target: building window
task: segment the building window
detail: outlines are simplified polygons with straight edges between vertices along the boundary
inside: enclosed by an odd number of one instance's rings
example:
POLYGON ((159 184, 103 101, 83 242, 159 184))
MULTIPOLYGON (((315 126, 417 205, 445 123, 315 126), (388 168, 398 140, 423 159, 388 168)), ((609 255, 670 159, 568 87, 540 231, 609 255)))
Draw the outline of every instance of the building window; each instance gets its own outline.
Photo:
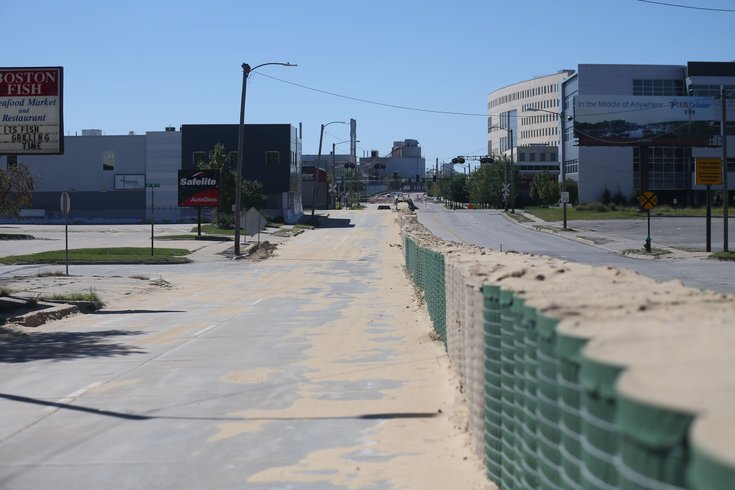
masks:
POLYGON ((530 153, 529 154, 529 161, 534 162, 536 161, 536 154, 532 152, 530 153))
POLYGON ((526 154, 523 152, 519 152, 518 155, 518 161, 521 162, 525 162, 526 160, 526 154))
POLYGON ((280 162, 280 152, 278 151, 266 151, 266 163, 270 165, 273 164, 279 164, 280 162))
POLYGON ((543 152, 539 154, 541 163, 546 161, 546 153, 543 153, 543 152))
POLYGON ((684 84, 683 80, 646 79, 633 79, 633 95, 638 96, 680 96, 684 95, 684 84))
MULTIPOLYGON (((648 175, 648 189, 688 189, 691 172, 688 162, 690 162, 690 149, 682 147, 650 147, 648 155, 649 162, 648 175)), ((640 189, 640 151, 639 147, 634 147, 633 156, 633 180, 634 188, 640 189)))
MULTIPOLYGON (((709 97, 719 97, 721 94, 721 85, 693 85, 689 87, 690 95, 694 96, 709 97)), ((724 86, 725 91, 729 93, 728 97, 732 97, 735 90, 735 86, 731 85, 724 86)))
POLYGON ((102 154, 102 161, 103 171, 114 171, 115 167, 115 155, 114 151, 104 151, 102 154))

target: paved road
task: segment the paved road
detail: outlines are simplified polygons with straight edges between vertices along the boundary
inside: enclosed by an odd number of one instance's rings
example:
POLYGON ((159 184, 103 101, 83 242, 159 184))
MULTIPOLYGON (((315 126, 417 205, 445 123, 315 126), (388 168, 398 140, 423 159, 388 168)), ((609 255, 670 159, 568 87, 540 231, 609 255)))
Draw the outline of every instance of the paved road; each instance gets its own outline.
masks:
MULTIPOLYGON (((674 253, 655 260, 623 255, 623 251, 631 249, 641 249, 646 235, 646 222, 631 220, 568 222, 574 232, 562 232, 560 223, 518 223, 509 219, 500 210, 447 210, 442 204, 420 203, 417 214, 420 222, 440 238, 483 246, 497 250, 514 251, 544 255, 570 261, 632 269, 660 281, 681 280, 686 286, 735 294, 735 263, 706 260, 706 253, 695 251, 698 239, 702 245, 704 239, 701 233, 701 223, 691 218, 657 218, 652 225, 654 247, 670 248, 674 253)), ((719 235, 713 235, 713 240, 718 239, 721 245, 722 235, 720 227, 719 235)))
POLYGON ((0 488, 16 489, 183 488, 284 489, 421 488, 491 489, 481 464, 469 446, 465 411, 442 345, 430 337, 430 322, 402 272, 400 239, 394 213, 372 210, 340 213, 333 227, 309 231, 281 243, 277 255, 261 262, 231 261, 213 248, 201 250, 193 264, 178 266, 127 266, 73 267, 80 285, 111 273, 125 279, 134 274, 160 275, 172 288, 135 290, 108 299, 108 306, 98 313, 67 318, 21 334, 0 334, 0 488))

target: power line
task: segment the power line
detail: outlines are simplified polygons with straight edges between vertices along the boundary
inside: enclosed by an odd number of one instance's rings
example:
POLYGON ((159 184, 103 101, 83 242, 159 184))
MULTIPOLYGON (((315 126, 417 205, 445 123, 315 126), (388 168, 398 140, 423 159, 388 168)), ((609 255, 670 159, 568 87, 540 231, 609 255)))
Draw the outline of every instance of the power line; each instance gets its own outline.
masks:
POLYGON ((478 117, 487 117, 487 114, 447 111, 435 110, 411 107, 385 103, 349 96, 323 90, 299 84, 261 73, 257 73, 257 75, 269 78, 284 83, 302 88, 308 90, 332 96, 369 104, 398 109, 438 114, 478 117))
POLYGON ((653 4, 671 7, 684 8, 688 9, 708 11, 723 12, 735 12, 735 9, 710 8, 706 7, 701 7, 686 5, 677 4, 665 2, 650 0, 637 0, 640 2, 653 4))

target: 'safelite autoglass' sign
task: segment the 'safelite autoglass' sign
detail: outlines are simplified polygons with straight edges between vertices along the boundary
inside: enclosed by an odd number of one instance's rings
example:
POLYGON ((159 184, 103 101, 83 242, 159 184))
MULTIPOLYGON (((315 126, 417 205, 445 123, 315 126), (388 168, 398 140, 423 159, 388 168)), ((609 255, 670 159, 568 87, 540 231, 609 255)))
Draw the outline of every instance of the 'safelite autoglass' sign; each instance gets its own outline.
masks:
POLYGON ((179 206, 184 207, 215 207, 219 205, 219 197, 220 195, 218 177, 218 172, 211 170, 179 170, 178 192, 179 198, 179 206))
POLYGON ((15 155, 38 154, 63 154, 63 67, 35 67, 33 68, 0 68, 0 154, 15 155))

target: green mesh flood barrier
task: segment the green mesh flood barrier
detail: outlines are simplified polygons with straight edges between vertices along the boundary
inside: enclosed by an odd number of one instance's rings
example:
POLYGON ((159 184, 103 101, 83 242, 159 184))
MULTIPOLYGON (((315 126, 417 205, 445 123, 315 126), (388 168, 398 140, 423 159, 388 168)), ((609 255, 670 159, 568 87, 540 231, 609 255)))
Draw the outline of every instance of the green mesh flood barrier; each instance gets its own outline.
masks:
POLYGON ((520 442, 517 438, 515 412, 515 336, 513 308, 514 294, 509 291, 501 290, 500 301, 501 368, 501 397, 502 401, 501 420, 501 465, 502 469, 501 488, 505 490, 513 490, 521 488, 517 479, 519 473, 516 462, 517 446, 520 442))
POLYGON ((557 378, 559 388, 560 428, 562 436, 561 450, 562 454, 562 488, 573 490, 581 489, 580 479, 582 461, 581 448, 581 388, 579 382, 579 375, 581 359, 581 351, 587 340, 558 333, 556 347, 559 360, 557 378))
POLYGON ((594 360, 583 355, 581 360, 580 379, 582 390, 581 408, 582 426, 582 480, 585 488, 599 488, 604 490, 618 488, 620 483, 616 459, 620 449, 620 433, 616 421, 617 407, 615 385, 624 368, 594 360))
POLYGON ((444 257, 442 254, 420 246, 407 236, 404 243, 406 268, 414 283, 424 294, 428 311, 436 332, 446 347, 447 343, 446 328, 446 303, 444 257))
POLYGON ((561 467, 562 462, 560 421, 561 417, 558 400, 559 388, 557 380, 558 370, 558 358, 556 352, 556 327, 559 319, 539 315, 536 320, 537 338, 538 349, 536 354, 537 358, 537 448, 539 488, 551 490, 563 490, 562 482, 561 467))
POLYGON ((485 417, 484 460, 489 478, 496 483, 501 483, 502 477, 502 449, 501 444, 502 422, 502 403, 501 380, 502 373, 501 354, 500 311, 500 288, 492 285, 483 285, 484 357, 485 404, 485 417))
POLYGON ((617 394, 618 411, 617 420, 621 431, 620 448, 620 460, 618 466, 620 477, 620 488, 627 490, 673 490, 690 488, 687 483, 686 472, 689 459, 689 453, 687 436, 690 426, 694 419, 694 415, 649 405, 617 394))
MULTIPOLYGON (((567 490, 588 489, 611 490, 715 490, 735 488, 735 469, 703 451, 690 448, 689 432, 694 416, 652 407, 621 396, 614 388, 623 368, 603 364, 584 357, 583 348, 589 340, 557 331, 558 319, 541 315, 520 297, 495 285, 485 284, 483 288, 484 461, 488 477, 503 490, 567 490)), ((417 287, 422 290, 436 332, 446 347, 446 299, 443 254, 418 246, 410 237, 405 238, 406 268, 417 287)))

